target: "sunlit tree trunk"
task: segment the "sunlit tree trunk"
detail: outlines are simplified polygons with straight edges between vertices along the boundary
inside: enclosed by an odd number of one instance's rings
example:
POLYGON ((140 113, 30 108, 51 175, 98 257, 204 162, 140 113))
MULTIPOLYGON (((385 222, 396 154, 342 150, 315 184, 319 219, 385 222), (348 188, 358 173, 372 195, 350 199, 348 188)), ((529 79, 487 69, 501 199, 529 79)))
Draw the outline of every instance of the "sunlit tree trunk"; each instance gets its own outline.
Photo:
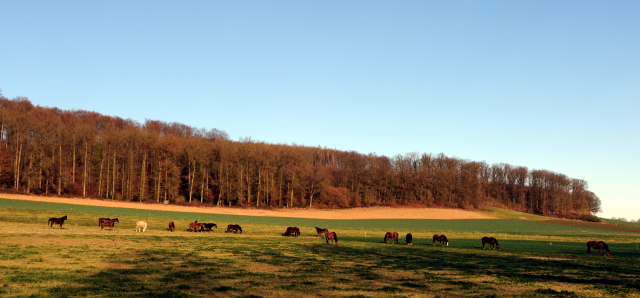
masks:
POLYGON ((139 201, 141 202, 144 200, 146 187, 145 188, 146 180, 146 160, 147 156, 146 151, 143 156, 141 171, 141 181, 140 196, 139 201))
POLYGON ((112 200, 115 199, 115 193, 116 175, 117 166, 116 155, 116 151, 114 148, 113 163, 113 170, 112 183, 111 196, 112 200))
POLYGON ((86 188, 87 172, 87 168, 88 142, 85 142, 85 150, 83 168, 83 197, 86 197, 86 188))
POLYGON ((217 206, 220 206, 220 201, 222 200, 223 196, 223 192, 224 186, 222 168, 223 170, 223 163, 221 159, 219 169, 220 167, 219 174, 219 194, 218 199, 217 206))
POLYGON ((98 196, 101 197, 102 197, 102 184, 103 172, 104 156, 104 152, 101 158, 100 169, 99 177, 99 181, 98 196))
POLYGON ((62 192, 61 185, 63 172, 62 168, 63 166, 62 149, 62 145, 60 145, 59 148, 59 166, 58 185, 58 195, 61 195, 61 190, 62 192))

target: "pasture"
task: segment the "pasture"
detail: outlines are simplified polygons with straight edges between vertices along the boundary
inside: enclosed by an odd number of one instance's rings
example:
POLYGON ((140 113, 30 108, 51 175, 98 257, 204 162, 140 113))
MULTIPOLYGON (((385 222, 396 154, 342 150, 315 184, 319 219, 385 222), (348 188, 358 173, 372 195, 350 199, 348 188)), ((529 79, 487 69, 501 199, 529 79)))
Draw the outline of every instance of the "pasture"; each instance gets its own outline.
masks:
POLYGON ((638 237, 625 230, 606 229, 538 220, 520 220, 508 213, 504 219, 491 220, 325 220, 290 218, 275 218, 152 211, 4 200, 0 201, 0 296, 17 297, 308 297, 316 296, 349 297, 640 297, 640 254, 638 237), (611 249, 611 257, 586 254, 586 240, 605 240, 611 249), (339 245, 326 245, 323 239, 317 238, 314 226, 322 226, 338 233, 339 245), (188 224, 194 221, 217 223, 219 228, 199 233, 187 232, 188 224), (480 237, 496 236, 500 242, 500 250, 482 250, 480 237), (113 230, 100 231, 98 217, 118 217, 113 230), (68 216, 61 230, 47 228, 47 218, 68 216), (445 233, 450 241, 449 247, 432 246, 432 235, 445 233), (383 244, 383 237, 388 230, 400 233, 400 244, 383 244), (282 237, 287 226, 301 227, 302 237, 282 237), (233 223, 241 224, 244 234, 224 234, 226 226, 233 223), (148 227, 145 233, 135 231, 137 220, 147 221, 148 227), (413 246, 404 246, 404 235, 413 233, 413 246), (170 219, 176 223, 176 232, 167 231, 170 219))

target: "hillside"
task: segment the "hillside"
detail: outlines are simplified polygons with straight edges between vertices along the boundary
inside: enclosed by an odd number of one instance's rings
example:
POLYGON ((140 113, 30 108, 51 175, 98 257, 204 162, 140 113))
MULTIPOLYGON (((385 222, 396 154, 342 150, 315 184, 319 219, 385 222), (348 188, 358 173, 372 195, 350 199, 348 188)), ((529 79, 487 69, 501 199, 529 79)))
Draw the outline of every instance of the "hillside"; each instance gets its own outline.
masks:
POLYGON ((598 212, 600 208, 600 199, 588 189, 586 181, 546 170, 530 170, 526 167, 464 160, 440 154, 412 153, 392 157, 294 145, 270 144, 244 139, 232 141, 225 132, 217 129, 198 129, 182 124, 148 120, 144 124, 87 111, 65 111, 53 108, 35 106, 26 98, 8 99, 0 96, 0 120, 0 188, 18 193, 101 198, 129 202, 161 202, 199 204, 211 206, 258 207, 316 207, 347 208, 380 206, 435 207, 480 209, 486 206, 498 206, 530 213, 568 217, 598 212))

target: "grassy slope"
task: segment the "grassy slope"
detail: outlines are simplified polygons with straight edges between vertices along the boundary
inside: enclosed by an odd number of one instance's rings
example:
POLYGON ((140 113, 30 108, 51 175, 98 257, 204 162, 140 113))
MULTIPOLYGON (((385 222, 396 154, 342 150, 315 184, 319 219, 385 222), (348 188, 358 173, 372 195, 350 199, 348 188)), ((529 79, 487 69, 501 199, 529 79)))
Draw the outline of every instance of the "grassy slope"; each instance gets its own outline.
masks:
POLYGON ((624 221, 616 220, 601 218, 602 221, 608 223, 618 225, 625 225, 635 227, 639 227, 640 229, 640 223, 636 223, 628 222, 624 221))
MULTIPOLYGON (((222 217, 205 213, 220 224, 244 221, 244 235, 227 235, 220 228, 212 233, 186 233, 186 224, 194 219, 190 214, 176 221, 180 229, 174 233, 164 230, 169 218, 180 218, 178 213, 151 213, 141 210, 90 207, 77 211, 85 206, 24 204, 12 202, 11 208, 0 208, 0 295, 9 296, 76 297, 93 296, 176 297, 299 297, 320 295, 334 297, 470 296, 579 297, 603 297, 640 296, 640 270, 637 237, 600 234, 602 230, 511 219, 493 220, 494 225, 484 225, 485 220, 465 221, 450 220, 413 223, 409 221, 380 222, 381 229, 361 228, 348 221, 327 222, 335 224, 343 222, 345 228, 335 228, 340 236, 340 245, 328 246, 316 237, 285 238, 280 236, 289 222, 287 218, 273 218, 265 222, 252 222, 254 217, 222 217), (417 224, 432 224, 422 230, 410 230, 415 237, 414 246, 382 244, 382 236, 390 224, 398 224, 401 229, 417 224), (586 254, 585 239, 596 234, 610 244, 613 254, 610 258, 586 254), (443 221, 451 242, 449 247, 432 247, 430 237, 438 223, 443 221), (502 251, 482 250, 478 237, 497 228, 502 251), (118 216, 121 221, 113 231, 98 231, 97 216, 118 216), (69 214, 69 219, 62 230, 45 228, 47 218, 69 214), (149 229, 145 234, 133 232, 135 221, 142 217, 149 222, 149 229), (512 226, 517 223, 528 232, 523 234, 512 226)), ((313 228, 301 225, 305 236, 312 234, 313 228)), ((0 200, 0 207, 8 207, 8 200, 0 200)), ((507 218, 515 215, 506 213, 507 218)))
POLYGON ((597 233, 604 233, 608 232, 605 226, 593 225, 588 226, 572 225, 562 221, 548 222, 548 218, 507 210, 494 208, 490 213, 493 217, 503 218, 496 220, 435 220, 403 219, 363 220, 333 220, 275 217, 247 216, 200 213, 172 212, 163 211, 76 205, 27 201, 0 199, 0 207, 31 210, 50 211, 51 216, 58 217, 70 212, 77 212, 89 214, 95 214, 95 223, 99 217, 132 217, 134 222, 139 219, 154 218, 165 219, 186 226, 195 220, 202 222, 230 223, 290 226, 295 226, 312 228, 316 226, 334 229, 389 230, 420 231, 437 233, 454 232, 503 233, 536 235, 549 232, 563 234, 580 232, 597 233))

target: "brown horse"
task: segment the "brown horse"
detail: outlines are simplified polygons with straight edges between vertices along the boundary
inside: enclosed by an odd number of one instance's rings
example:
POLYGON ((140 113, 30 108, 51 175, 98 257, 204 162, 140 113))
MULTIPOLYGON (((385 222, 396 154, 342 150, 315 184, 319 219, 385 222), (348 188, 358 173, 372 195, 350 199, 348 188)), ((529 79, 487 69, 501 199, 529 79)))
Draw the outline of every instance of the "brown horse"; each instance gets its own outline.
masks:
POLYGON ((188 231, 190 231, 197 232, 199 229, 204 230, 203 225, 204 224, 199 223, 198 224, 196 220, 194 223, 191 223, 190 222, 188 231))
POLYGON ((443 246, 445 246, 445 242, 447 247, 449 242, 447 238, 444 234, 440 235, 436 234, 433 237, 433 244, 435 247, 437 241, 443 246))
POLYGON ((392 243, 398 243, 398 240, 399 236, 397 232, 387 232, 384 238, 384 243, 389 243, 388 241, 389 239, 393 239, 392 243))
POLYGON ((173 232, 174 230, 175 232, 175 225, 173 221, 170 221, 169 224, 169 230, 173 232))
POLYGON ((588 249, 587 250, 587 254, 591 254, 591 250, 592 248, 600 250, 599 251, 599 252, 603 252, 604 250, 604 255, 606 256, 610 256, 610 251, 608 246, 605 242, 601 241, 588 241, 587 244, 588 249))
POLYGON ((238 230, 242 235, 242 230, 240 226, 236 224, 235 225, 229 224, 227 228, 226 233, 235 232, 233 233, 238 233, 238 230))
POLYGON ((496 238, 492 237, 483 237, 482 240, 482 245, 484 250, 485 248, 485 244, 489 244, 489 248, 492 249, 495 244, 495 250, 499 249, 499 244, 496 238))
POLYGON ((409 232, 406 236, 406 244, 408 245, 412 245, 412 234, 410 233, 409 232))
POLYGON ((338 243, 338 238, 336 233, 334 232, 327 232, 326 234, 325 232, 326 243, 330 245, 329 240, 332 240, 335 245, 339 244, 338 243))
POLYGON ((103 221, 108 220, 110 220, 110 218, 99 218, 99 226, 101 226, 103 221))
POLYGON ((300 235, 300 229, 297 227, 288 227, 285 233, 284 232, 284 236, 288 236, 299 237, 300 235))
POLYGON ((318 237, 325 236, 327 232, 328 234, 328 229, 324 228, 315 227, 315 228, 317 232, 317 235, 318 237))
POLYGON ((110 227, 110 231, 114 226, 115 222, 119 222, 118 218, 113 218, 115 219, 108 219, 104 220, 100 223, 101 231, 104 230, 104 227, 108 226, 110 227))
POLYGON ((60 230, 65 220, 67 220, 67 216, 66 215, 60 218, 50 218, 48 221, 48 227, 49 225, 51 229, 54 224, 59 224, 59 228, 60 230))

